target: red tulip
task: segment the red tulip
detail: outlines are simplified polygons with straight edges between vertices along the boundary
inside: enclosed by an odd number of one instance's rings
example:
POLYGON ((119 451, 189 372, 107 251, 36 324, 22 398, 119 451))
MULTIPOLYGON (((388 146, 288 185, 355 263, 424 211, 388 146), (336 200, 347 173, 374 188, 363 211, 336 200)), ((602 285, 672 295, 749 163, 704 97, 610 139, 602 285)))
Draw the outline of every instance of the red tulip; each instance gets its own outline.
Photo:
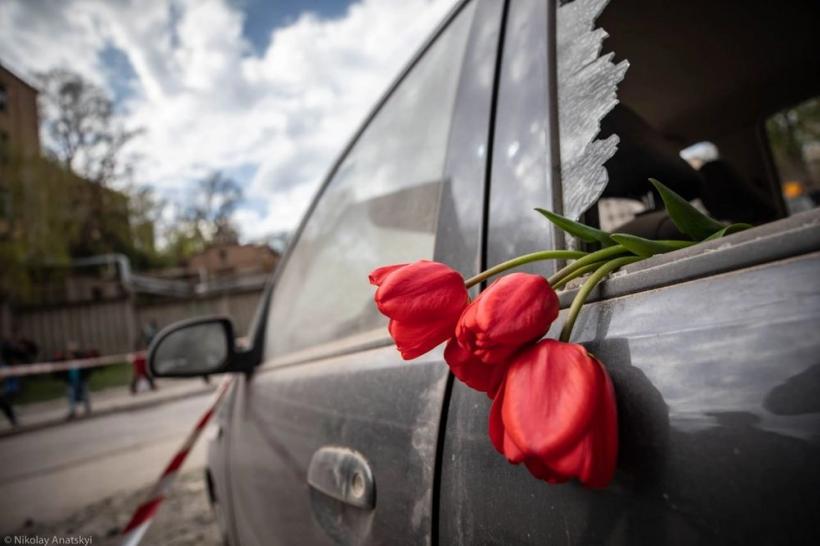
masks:
POLYGON ((524 273, 513 273, 497 280, 478 296, 465 310, 456 327, 456 336, 460 345, 484 363, 493 365, 506 363, 523 346, 542 337, 559 314, 559 302, 556 293, 542 276, 524 273))
POLYGON ((616 401, 611 381, 603 365, 580 345, 545 339, 518 355, 510 365, 503 384, 499 389, 490 411, 489 434, 494 447, 515 464, 523 462, 533 475, 550 483, 562 483, 574 477, 589 487, 605 487, 612 479, 615 469, 618 442, 616 401))
POLYGON ((479 360, 470 352, 466 350, 457 342, 456 338, 452 338, 448 343, 444 352, 444 357, 452 372, 456 377, 470 387, 477 390, 487 393, 491 399, 495 396, 503 380, 506 366, 500 365, 489 365, 479 360))
POLYGON ((424 260, 409 264, 392 265, 376 269, 370 275, 371 284, 378 286, 375 296, 376 305, 381 312, 391 319, 388 329, 404 359, 409 360, 420 356, 451 337, 458 319, 468 302, 468 295, 461 275, 444 264, 424 260))

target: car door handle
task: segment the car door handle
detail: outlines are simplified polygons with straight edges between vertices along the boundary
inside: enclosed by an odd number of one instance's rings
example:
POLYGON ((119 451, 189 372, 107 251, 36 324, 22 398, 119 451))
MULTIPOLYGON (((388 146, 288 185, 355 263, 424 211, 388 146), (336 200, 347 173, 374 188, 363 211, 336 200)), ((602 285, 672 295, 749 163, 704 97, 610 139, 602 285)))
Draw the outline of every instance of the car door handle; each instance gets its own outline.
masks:
POLYGON ((315 452, 309 464, 307 478, 309 486, 324 494, 347 504, 364 509, 373 509, 375 505, 375 484, 373 474, 369 465, 364 457, 359 453, 348 448, 336 446, 325 446, 315 452))

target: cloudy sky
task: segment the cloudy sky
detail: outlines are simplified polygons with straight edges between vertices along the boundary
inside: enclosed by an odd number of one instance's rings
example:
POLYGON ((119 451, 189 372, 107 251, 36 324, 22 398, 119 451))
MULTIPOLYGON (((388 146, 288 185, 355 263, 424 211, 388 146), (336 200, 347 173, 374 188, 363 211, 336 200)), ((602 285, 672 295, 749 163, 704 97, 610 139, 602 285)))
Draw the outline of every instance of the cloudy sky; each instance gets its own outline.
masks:
POLYGON ((5 0, 0 3, 0 62, 24 77, 56 67, 73 69, 110 91, 128 125, 146 130, 131 150, 142 157, 137 181, 155 186, 160 194, 180 203, 190 196, 192 181, 217 168, 243 184, 246 200, 236 217, 247 241, 294 226, 331 163, 378 97, 453 4, 451 0, 5 0))

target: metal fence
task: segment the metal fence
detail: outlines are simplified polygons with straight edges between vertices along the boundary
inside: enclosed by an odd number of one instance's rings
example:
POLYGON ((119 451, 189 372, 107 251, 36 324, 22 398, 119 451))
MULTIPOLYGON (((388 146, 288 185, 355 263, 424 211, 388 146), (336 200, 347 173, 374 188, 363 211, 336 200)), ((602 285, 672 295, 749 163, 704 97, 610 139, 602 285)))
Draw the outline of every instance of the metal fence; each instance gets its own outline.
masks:
POLYGON ((23 336, 35 342, 39 348, 39 359, 49 359, 59 352, 65 351, 70 343, 83 350, 96 350, 103 354, 125 353, 139 348, 145 327, 153 322, 160 329, 176 321, 199 316, 216 314, 230 316, 234 321, 237 335, 244 335, 250 325, 263 289, 255 289, 236 292, 225 292, 203 296, 169 300, 159 303, 135 304, 132 297, 114 301, 68 304, 59 306, 21 309, 13 312, 15 322, 23 336))
POLYGON ((51 359, 58 353, 66 350, 71 343, 84 350, 94 349, 103 354, 121 353, 133 350, 138 332, 134 317, 133 303, 129 298, 115 301, 73 304, 59 306, 24 309, 14 313, 15 321, 22 335, 36 343, 39 348, 38 359, 51 359))
POLYGON ((245 335, 252 320, 263 290, 248 291, 228 293, 160 303, 141 305, 136 308, 136 316, 137 328, 142 328, 153 320, 160 329, 179 320, 206 315, 224 315, 233 318, 236 335, 240 336, 245 335))

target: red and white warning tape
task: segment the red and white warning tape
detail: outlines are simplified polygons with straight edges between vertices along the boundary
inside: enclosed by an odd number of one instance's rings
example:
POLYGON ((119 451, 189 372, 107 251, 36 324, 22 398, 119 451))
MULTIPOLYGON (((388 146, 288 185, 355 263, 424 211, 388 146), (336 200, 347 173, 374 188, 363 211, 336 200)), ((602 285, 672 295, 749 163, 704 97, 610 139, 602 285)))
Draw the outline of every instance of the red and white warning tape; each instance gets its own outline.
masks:
POLYGON ((139 544, 151 523, 160 505, 170 490, 178 474, 180 468, 211 418, 233 381, 233 376, 227 376, 220 384, 209 406, 189 434, 180 448, 175 454, 148 495, 145 501, 137 509, 123 531, 124 538, 121 546, 135 546, 139 544))
MULTIPOLYGON (((0 380, 10 377, 18 377, 65 371, 72 369, 90 368, 123 363, 132 363, 137 356, 147 357, 147 351, 136 351, 128 353, 59 361, 43 362, 0 367, 0 380)), ((236 347, 248 347, 250 342, 247 337, 237 337, 236 342, 236 347)))
POLYGON ((90 368, 122 363, 126 362, 131 364, 138 355, 145 356, 145 352, 144 351, 113 355, 67 360, 63 361, 45 362, 8 366, 0 368, 0 380, 10 377, 14 377, 34 375, 64 371, 72 369, 90 368))

